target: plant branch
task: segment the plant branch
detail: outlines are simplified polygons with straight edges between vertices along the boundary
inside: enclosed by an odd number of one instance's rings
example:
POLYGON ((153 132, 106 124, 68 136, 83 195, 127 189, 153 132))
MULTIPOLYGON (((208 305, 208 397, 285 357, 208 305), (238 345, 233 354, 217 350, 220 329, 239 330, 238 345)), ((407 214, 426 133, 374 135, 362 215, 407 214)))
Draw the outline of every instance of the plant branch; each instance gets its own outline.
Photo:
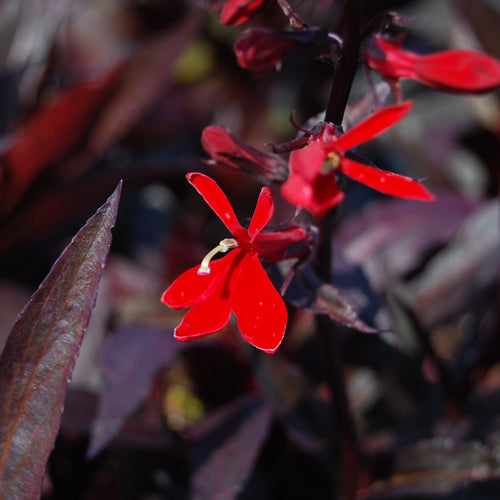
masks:
POLYGON ((360 0, 346 0, 342 24, 342 32, 343 44, 341 61, 335 73, 330 96, 326 111, 326 115, 325 120, 336 125, 341 125, 350 92, 358 64, 358 60, 360 43, 360 15, 361 13, 360 0))

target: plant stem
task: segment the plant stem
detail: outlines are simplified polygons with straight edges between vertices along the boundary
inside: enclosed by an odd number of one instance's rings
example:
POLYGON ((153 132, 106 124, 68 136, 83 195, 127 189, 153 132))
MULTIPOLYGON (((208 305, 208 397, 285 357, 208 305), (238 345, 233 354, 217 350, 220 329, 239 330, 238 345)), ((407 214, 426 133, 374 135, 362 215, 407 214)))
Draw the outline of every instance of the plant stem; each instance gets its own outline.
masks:
MULTIPOLYGON (((350 411, 343 372, 343 363, 338 328, 327 315, 318 315, 317 320, 317 331, 326 380, 332 394, 334 407, 334 418, 339 438, 341 458, 341 492, 344 500, 355 500, 359 474, 359 454, 357 434, 353 418, 350 411)), ((340 126, 342 121, 354 78, 357 69, 360 44, 360 21, 361 13, 360 0, 346 0, 342 22, 343 47, 341 60, 335 74, 326 113, 325 120, 340 126)), ((330 210, 318 224, 320 231, 315 266, 316 271, 323 281, 330 284, 331 278, 332 252, 332 236, 336 211, 330 210)))
MULTIPOLYGON (((359 472, 359 457, 357 431, 350 411, 343 371, 343 363, 338 329, 333 321, 326 315, 318 315, 316 319, 317 334, 321 359, 324 369, 325 380, 329 387, 333 401, 333 416, 339 440, 341 459, 340 486, 344 500, 354 500, 356 496, 359 472)), ((320 229, 320 238, 316 260, 315 270, 324 282, 330 283, 331 279, 332 248, 331 243, 335 214, 335 210, 330 210, 319 223, 320 229)))
POLYGON ((330 96, 326 111, 326 115, 325 120, 336 125, 341 125, 350 92, 358 64, 360 41, 360 19, 361 15, 360 0, 346 0, 341 28, 343 41, 342 55, 340 63, 336 71, 333 82, 330 96))

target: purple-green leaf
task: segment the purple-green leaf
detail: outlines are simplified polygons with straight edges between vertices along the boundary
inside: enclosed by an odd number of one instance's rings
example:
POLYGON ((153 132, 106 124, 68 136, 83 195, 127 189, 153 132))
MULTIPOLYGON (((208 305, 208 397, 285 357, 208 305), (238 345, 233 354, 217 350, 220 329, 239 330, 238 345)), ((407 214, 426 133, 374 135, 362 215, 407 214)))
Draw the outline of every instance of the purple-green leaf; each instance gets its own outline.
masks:
POLYGON ((58 432, 66 389, 97 294, 98 285, 111 242, 111 230, 115 221, 121 189, 120 184, 108 200, 77 234, 58 259, 45 279, 21 313, 8 338, 0 359, 0 391, 2 398, 0 409, 0 500, 17 498, 38 499, 47 460, 58 432))

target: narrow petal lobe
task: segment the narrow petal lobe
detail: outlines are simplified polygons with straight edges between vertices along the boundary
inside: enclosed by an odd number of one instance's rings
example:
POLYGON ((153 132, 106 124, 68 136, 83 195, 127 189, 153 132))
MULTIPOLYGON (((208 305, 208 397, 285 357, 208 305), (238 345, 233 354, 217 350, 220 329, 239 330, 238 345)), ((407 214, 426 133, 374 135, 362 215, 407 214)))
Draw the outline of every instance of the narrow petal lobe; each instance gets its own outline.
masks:
POLYGON ((407 199, 413 199, 423 201, 433 201, 434 197, 421 183, 409 177, 382 170, 375 167, 362 164, 347 158, 343 158, 341 172, 355 180, 381 192, 385 194, 407 199))
POLYGON ((344 152, 362 143, 369 141, 382 133, 406 116, 414 104, 410 101, 406 101, 402 103, 384 107, 376 111, 359 123, 338 137, 336 141, 337 147, 344 152))
POLYGON ((207 176, 200 173, 193 172, 187 174, 186 178, 196 189, 233 235, 237 238, 243 238, 247 235, 247 231, 241 226, 236 216, 232 207, 224 193, 214 180, 207 176))
POLYGON ((255 238, 270 220, 274 212, 274 203, 271 189, 267 187, 263 187, 260 193, 255 210, 248 229, 248 234, 252 243, 255 239, 255 238))

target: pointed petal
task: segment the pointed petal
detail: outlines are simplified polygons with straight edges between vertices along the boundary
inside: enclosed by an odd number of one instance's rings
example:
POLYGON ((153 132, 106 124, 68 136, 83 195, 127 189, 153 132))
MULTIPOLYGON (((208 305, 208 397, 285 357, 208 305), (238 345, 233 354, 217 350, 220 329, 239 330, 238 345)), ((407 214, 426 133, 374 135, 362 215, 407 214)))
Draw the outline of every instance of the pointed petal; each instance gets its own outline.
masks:
POLYGON ((188 307, 207 299, 219 282, 224 278, 236 257, 238 253, 235 249, 227 255, 220 259, 210 262, 211 273, 206 275, 198 275, 197 273, 199 266, 194 267, 185 272, 174 281, 162 296, 161 301, 170 307, 176 309, 188 307))
POLYGON ((234 237, 243 239, 247 238, 247 232, 240 224, 229 201, 223 191, 214 180, 207 176, 196 172, 191 172, 185 176, 191 185, 193 185, 210 207, 229 230, 234 237))
POLYGON ((414 199, 424 201, 433 201, 434 197, 421 183, 409 177, 382 170, 375 167, 362 164, 344 157, 341 163, 340 171, 353 179, 385 194, 407 199, 414 199))
POLYGON ((257 253, 247 255, 242 264, 240 273, 232 297, 232 309, 237 318, 240 331, 245 340, 261 350, 270 353, 275 352, 284 337, 287 321, 287 312, 285 304, 281 296, 274 287, 259 261, 257 253))
POLYGON ((384 107, 376 111, 343 134, 337 137, 335 144, 338 149, 344 152, 360 144, 370 140, 382 133, 395 124, 407 115, 413 105, 412 101, 406 101, 399 104, 384 107))
POLYGON ((179 340, 184 341, 188 341, 208 335, 222 329, 229 322, 232 298, 246 255, 249 253, 240 249, 236 249, 231 252, 233 259, 222 279, 218 280, 208 296, 202 301, 193 306, 186 314, 181 323, 174 331, 174 337, 179 340))
POLYGON ((263 187, 260 193, 255 210, 248 229, 248 234, 252 243, 255 239, 255 238, 270 220, 274 212, 274 202, 271 189, 267 187, 263 187))
POLYGON ((485 92, 500 86, 500 61, 485 54, 477 52, 461 50, 450 50, 429 55, 417 57, 415 67, 415 79, 433 88, 440 90, 473 93, 485 92))

